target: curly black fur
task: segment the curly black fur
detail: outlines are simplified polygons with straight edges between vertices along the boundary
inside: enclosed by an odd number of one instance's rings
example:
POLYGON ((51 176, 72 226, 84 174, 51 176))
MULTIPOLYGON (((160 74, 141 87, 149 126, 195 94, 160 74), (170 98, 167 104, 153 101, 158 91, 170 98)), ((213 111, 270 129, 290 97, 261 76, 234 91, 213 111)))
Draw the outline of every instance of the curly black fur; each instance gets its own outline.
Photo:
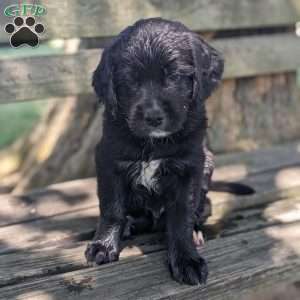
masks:
POLYGON ((198 228, 204 220, 206 195, 213 169, 213 157, 207 149, 205 142, 207 123, 205 107, 205 99, 209 97, 220 81, 223 71, 223 60, 218 52, 193 32, 180 23, 156 18, 139 21, 122 31, 103 52, 102 59, 94 74, 93 85, 100 100, 105 106, 103 136, 96 149, 96 164, 101 215, 94 241, 87 246, 86 255, 88 261, 94 261, 98 264, 118 260, 120 241, 129 218, 145 218, 153 228, 163 223, 166 230, 168 249, 168 261, 171 274, 177 281, 190 284, 205 283, 208 273, 205 261, 199 254, 193 239, 193 230, 198 228))

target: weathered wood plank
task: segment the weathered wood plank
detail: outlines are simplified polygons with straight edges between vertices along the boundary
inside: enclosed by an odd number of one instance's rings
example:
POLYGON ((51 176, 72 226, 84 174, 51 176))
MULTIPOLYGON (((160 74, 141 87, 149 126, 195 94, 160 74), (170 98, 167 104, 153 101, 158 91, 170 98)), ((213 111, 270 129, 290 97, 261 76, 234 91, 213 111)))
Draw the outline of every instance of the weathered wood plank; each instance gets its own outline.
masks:
MULTIPOLYGON (((300 185, 284 189, 268 188, 264 191, 258 192, 251 196, 243 196, 238 197, 233 195, 229 195, 225 193, 210 192, 209 196, 212 200, 213 208, 213 224, 216 220, 224 219, 226 220, 228 215, 235 211, 258 207, 262 205, 289 198, 294 198, 298 196, 300 191, 300 185)), ((259 184, 259 178, 257 183, 259 184)))
POLYGON ((225 295, 229 299, 239 299, 247 291, 263 284, 268 286, 280 282, 292 282, 300 278, 300 235, 299 222, 288 225, 273 226, 266 229, 232 236, 226 238, 209 241, 205 247, 203 255, 207 258, 210 269, 210 277, 206 286, 192 287, 178 284, 171 280, 165 264, 165 252, 159 252, 140 257, 127 259, 113 264, 66 273, 36 280, 32 282, 2 288, 0 295, 6 299, 79 299, 85 298, 94 299, 197 299, 224 299, 225 295))
POLYGON ((51 185, 45 188, 46 189, 35 190, 27 194, 18 196, 8 195, 0 196, 0 204, 1 202, 0 213, 1 217, 0 224, 0 228, 22 222, 27 222, 31 220, 36 220, 44 217, 48 217, 58 215, 65 213, 75 212, 83 209, 94 208, 98 208, 98 199, 96 193, 96 178, 90 178, 92 179, 77 180, 51 185))
MULTIPOLYGON (((92 177, 91 179, 79 180, 58 184, 50 186, 43 191, 38 191, 22 196, 0 196, 1 203, 0 212, 1 217, 0 230, 6 231, 5 227, 20 223, 35 221, 41 221, 45 218, 52 217, 59 217, 65 214, 75 214, 79 211, 95 211, 95 218, 98 213, 98 200, 96 194, 96 180, 92 177)), ((210 196, 213 200, 214 210, 215 213, 220 213, 225 211, 224 206, 229 206, 231 210, 244 209, 265 203, 272 202, 274 197, 281 199, 293 196, 297 194, 300 183, 300 169, 299 164, 290 167, 289 160, 285 162, 281 161, 282 164, 286 163, 289 165, 268 170, 268 163, 260 174, 251 174, 251 166, 247 172, 242 174, 240 165, 228 166, 227 171, 230 176, 226 176, 226 168, 217 169, 215 174, 218 179, 233 180, 238 179, 247 184, 250 184, 257 192, 255 195, 239 197, 225 193, 214 192, 210 192, 210 196), (232 171, 236 169, 239 173, 235 176, 232 171)))
MULTIPOLYGON (((1 244, 0 254, 10 253, 24 249, 30 249, 58 245, 68 241, 79 240, 87 236, 92 237, 92 233, 98 220, 99 212, 97 207, 92 207, 73 211, 69 213, 64 213, 50 217, 42 218, 5 227, 0 228, 0 246, 1 244)), ((294 198, 299 194, 300 186, 294 186, 296 187, 283 190, 269 189, 248 197, 239 197, 231 196, 225 193, 211 193, 213 208, 213 217, 209 224, 217 224, 222 220, 227 220, 231 212, 243 209, 250 208, 287 198, 294 198)))
POLYGON ((278 283, 275 287, 274 285, 265 287, 259 287, 254 290, 251 290, 244 295, 241 300, 255 300, 259 299, 270 300, 281 299, 298 300, 299 298, 300 289, 299 282, 296 281, 288 284, 284 283, 278 283))
POLYGON ((300 142, 296 142, 283 145, 276 145, 246 152, 236 152, 225 154, 215 156, 216 162, 216 170, 214 173, 214 180, 237 180, 245 178, 247 176, 263 172, 272 169, 278 169, 284 167, 291 167, 299 164, 300 160, 300 142))
MULTIPOLYGON (((74 239, 86 234, 91 234, 94 228, 98 218, 98 202, 95 193, 96 190, 94 178, 80 183, 76 182, 66 183, 50 188, 48 194, 34 193, 23 198, 7 197, 3 200, 3 205, 0 209, 0 214, 3 219, 0 230, 1 254, 12 250, 44 246, 50 244, 56 244, 66 239, 74 239), (73 192, 70 191, 77 185, 73 192)), ((282 158, 282 167, 272 168, 271 160, 266 162, 264 172, 250 175, 245 174, 238 178, 244 182, 251 185, 256 189, 257 193, 251 196, 247 196, 239 197, 225 193, 210 193, 210 196, 213 201, 213 212, 216 224, 216 219, 226 219, 229 214, 233 211, 254 207, 278 200, 297 196, 299 194, 300 178, 300 172, 299 163, 292 166, 289 164, 295 162, 293 156, 289 157, 287 155, 288 160, 283 160, 284 155, 277 155, 275 150, 273 159, 282 158), (286 168, 283 164, 287 164, 286 168)), ((249 166, 250 174, 254 170, 258 170, 254 163, 252 170, 249 166)), ((227 180, 226 173, 226 169, 222 177, 227 180)), ((227 171, 230 175, 230 166, 227 171)), ((268 153, 263 152, 262 157, 268 153)), ((220 175, 218 179, 223 179, 220 175)), ((286 153, 292 153, 292 150, 286 153)), ((260 160, 256 159, 256 163, 260 160)))
POLYGON ((2 93, 0 97, 2 103, 8 103, 12 101, 17 101, 52 98, 91 92, 91 74, 99 60, 101 51, 97 50, 88 50, 72 55, 57 55, 46 57, 35 57, 1 61, 0 68, 0 76, 2 79, 1 87, 2 93))
MULTIPOLYGON (((100 55, 99 50, 83 50, 78 53, 71 55, 57 55, 46 57, 35 57, 0 61, 0 103, 7 103, 13 101, 19 101, 57 97, 63 97, 69 95, 75 95, 93 92, 90 85, 92 73, 100 59, 100 55)), ((250 37, 221 39, 211 43, 223 53, 226 61, 225 72, 225 78, 231 78, 291 71, 296 70, 300 65, 300 39, 292 34, 275 34, 277 35, 250 37)))
POLYGON ((275 34, 273 35, 266 35, 249 37, 229 38, 224 40, 220 39, 212 43, 215 47, 223 53, 225 60, 225 69, 224 78, 244 77, 262 74, 269 74, 287 71, 294 70, 295 66, 300 66, 300 59, 293 56, 300 52, 300 42, 298 37, 293 34, 275 34))
POLYGON ((77 240, 81 235, 90 234, 94 230, 98 220, 99 210, 95 207, 87 208, 46 218, 36 219, 36 220, 0 228, 0 254, 6 253, 8 252, 21 250, 27 248, 38 248, 44 246, 56 245, 56 244, 61 243, 66 240, 77 240))
MULTIPOLYGON (((0 288, 4 286, 19 283, 33 278, 37 278, 87 268, 88 266, 84 257, 84 253, 88 241, 83 241, 81 242, 67 242, 62 245, 57 245, 54 247, 46 247, 38 249, 25 250, 23 251, 1 255, 0 266, 0 288)), ((162 234, 149 234, 142 236, 136 236, 131 240, 125 241, 121 244, 123 249, 120 255, 121 260, 127 257, 143 255, 161 250, 165 248, 162 242, 162 234)))
POLYGON ((280 143, 285 143, 297 139, 299 135, 300 129, 299 117, 300 113, 299 96, 299 89, 297 85, 297 75, 293 72, 288 72, 269 75, 263 75, 238 79, 226 80, 222 86, 214 93, 207 103, 208 117, 210 127, 209 132, 212 149, 219 152, 247 151, 280 143))
MULTIPOLYGON (((19 223, 15 225, 0 227, 0 240, 1 248, 0 252, 1 254, 26 248, 42 247, 42 246, 59 244, 65 240, 77 240, 80 236, 91 235, 98 219, 99 211, 97 205, 83 207, 66 212, 63 207, 62 213, 32 219, 30 215, 27 221, 23 220, 19 223)), ((277 170, 255 176, 255 179, 251 177, 245 180, 246 183, 251 180, 252 185, 257 189, 257 193, 251 196, 247 196, 239 197, 225 193, 210 193, 210 198, 213 199, 213 223, 217 223, 221 219, 227 219, 232 211, 254 207, 279 200, 298 196, 300 189, 300 169, 294 175, 293 181, 287 181, 285 187, 283 186, 279 190, 274 184, 274 180, 277 170)), ((12 219, 12 216, 6 216, 6 220, 12 219)), ((94 196, 92 201, 98 202, 94 196)), ((5 213, 1 214, 5 217, 5 213)))
MULTIPOLYGON (((299 150, 300 146, 299 142, 289 144, 248 152, 234 153, 216 156, 216 168, 214 175, 214 180, 244 180, 244 182, 253 184, 258 191, 274 189, 280 187, 284 189, 300 184, 299 174, 297 176, 297 167, 300 162, 299 150), (258 173, 271 171, 275 172, 263 177, 264 181, 269 180, 268 188, 252 180, 258 173), (289 178, 288 182, 284 182, 284 178, 289 178), (277 183, 281 185, 276 186, 277 183)), ((0 207, 0 227, 37 219, 75 211, 85 208, 98 207, 98 201, 96 195, 96 180, 92 177, 91 179, 77 180, 53 185, 41 190, 36 190, 24 195, 18 196, 6 195, 0 197, 1 206, 0 207)), ((229 195, 217 193, 212 195, 215 203, 222 202, 222 197, 228 199, 229 195)), ((249 201, 243 201, 243 203, 249 203, 249 201)))
MULTIPOLYGON (((1 242, 0 285, 12 284, 34 278, 85 268, 83 253, 86 242, 72 242, 72 240, 81 240, 91 238, 98 214, 97 201, 95 194, 95 179, 88 179, 50 186, 48 192, 42 191, 37 191, 22 198, 18 197, 2 197, 1 216, 7 217, 0 230, 1 242), (22 250, 15 253, 3 254, 17 249, 22 250), (5 222, 8 222, 11 226, 5 228, 5 222), (13 225, 12 224, 27 221, 24 223, 13 225)), ((225 236, 253 230, 280 223, 288 223, 298 221, 300 217, 299 206, 299 193, 300 175, 298 166, 299 156, 299 143, 295 143, 266 150, 254 151, 250 153, 230 154, 217 157, 218 164, 222 166, 216 173, 218 179, 243 179, 247 183, 251 182, 258 191, 257 195, 239 198, 226 194, 214 193, 210 195, 213 200, 213 216, 209 219, 207 227, 209 236, 225 236), (281 178, 288 178, 289 180, 281 182, 281 178), (239 167, 244 163, 244 169, 239 167), (226 174, 226 163, 228 166, 226 174)), ((159 239, 152 237, 140 237, 132 242, 122 253, 123 257, 153 252, 164 248, 159 239)))
MULTIPOLYGON (((64 1, 53 0, 49 1, 36 1, 36 3, 41 3, 46 6, 48 11, 47 15, 40 18, 47 30, 43 36, 48 39, 57 38, 94 37, 116 35, 124 28, 141 18, 158 17, 181 21, 194 30, 200 30, 205 31, 212 30, 272 26, 290 25, 294 24, 299 20, 300 12, 299 3, 295 0, 266 0, 262 1, 256 0, 232 0, 228 1, 208 0, 193 0, 187 2, 183 0, 169 0, 165 1, 149 0, 145 1, 131 0, 93 0, 87 1, 81 0, 77 1, 69 0, 64 1)), ((4 31, 0 31, 0 41, 7 41, 7 36, 4 31)), ((5 17, 1 23, 3 25, 12 19, 5 17)))
MULTIPOLYGON (((87 242, 82 242, 68 243, 55 247, 26 250, 20 252, 7 254, 1 256, 0 265, 0 287, 5 285, 16 284, 30 279, 68 272, 80 269, 87 268, 86 262, 83 255, 87 242)), ((220 237, 229 236, 235 234, 248 232, 278 224, 286 224, 300 221, 300 197, 294 198, 286 199, 258 208, 239 211, 229 216, 227 220, 211 220, 208 228, 214 225, 215 233, 210 229, 208 233, 210 238, 215 234, 220 237)), ((147 254, 161 250, 165 248, 162 242, 162 235, 152 235, 139 236, 122 244, 124 248, 121 253, 121 259, 139 255, 147 254)))
POLYGON ((231 212, 223 218, 217 216, 212 216, 207 223, 207 228, 213 227, 213 232, 208 232, 208 237, 210 236, 214 239, 214 232, 218 236, 223 237, 241 233, 249 232, 269 226, 279 224, 286 224, 300 221, 300 195, 288 198, 285 198, 281 200, 274 198, 274 202, 262 204, 260 207, 256 207, 238 210, 231 212))

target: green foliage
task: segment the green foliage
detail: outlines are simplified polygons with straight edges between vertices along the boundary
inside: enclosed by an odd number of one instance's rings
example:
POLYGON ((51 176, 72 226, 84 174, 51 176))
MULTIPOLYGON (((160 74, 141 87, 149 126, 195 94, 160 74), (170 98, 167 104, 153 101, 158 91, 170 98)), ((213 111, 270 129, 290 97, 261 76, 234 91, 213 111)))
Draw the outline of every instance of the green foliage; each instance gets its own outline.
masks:
POLYGON ((47 106, 47 102, 43 101, 34 101, 36 102, 17 103, 9 104, 5 104, 0 106, 0 132, 1 130, 0 139, 0 149, 4 148, 12 143, 19 137, 28 132, 32 129, 34 125, 40 118, 41 114, 46 106, 47 106))

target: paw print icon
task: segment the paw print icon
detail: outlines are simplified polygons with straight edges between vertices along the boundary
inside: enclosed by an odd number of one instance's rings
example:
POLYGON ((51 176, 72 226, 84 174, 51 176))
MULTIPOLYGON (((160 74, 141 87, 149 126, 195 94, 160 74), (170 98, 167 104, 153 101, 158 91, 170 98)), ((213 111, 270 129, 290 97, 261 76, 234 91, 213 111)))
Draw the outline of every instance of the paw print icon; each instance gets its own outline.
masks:
POLYGON ((14 19, 13 23, 8 23, 5 27, 5 31, 9 34, 11 34, 10 41, 12 47, 17 48, 23 45, 27 45, 31 47, 36 47, 39 43, 39 34, 42 34, 45 30, 44 25, 40 23, 36 23, 35 19, 32 16, 25 18, 19 16, 14 19))

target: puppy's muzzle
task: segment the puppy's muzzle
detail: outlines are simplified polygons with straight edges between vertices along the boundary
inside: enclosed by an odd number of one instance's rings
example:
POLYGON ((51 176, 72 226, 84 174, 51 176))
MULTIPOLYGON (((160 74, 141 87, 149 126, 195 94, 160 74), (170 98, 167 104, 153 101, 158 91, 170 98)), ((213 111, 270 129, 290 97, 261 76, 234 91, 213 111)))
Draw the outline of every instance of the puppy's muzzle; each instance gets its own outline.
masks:
POLYGON ((159 109, 155 108, 149 108, 144 111, 144 117, 145 121, 149 127, 157 128, 163 124, 164 120, 163 112, 159 109))

